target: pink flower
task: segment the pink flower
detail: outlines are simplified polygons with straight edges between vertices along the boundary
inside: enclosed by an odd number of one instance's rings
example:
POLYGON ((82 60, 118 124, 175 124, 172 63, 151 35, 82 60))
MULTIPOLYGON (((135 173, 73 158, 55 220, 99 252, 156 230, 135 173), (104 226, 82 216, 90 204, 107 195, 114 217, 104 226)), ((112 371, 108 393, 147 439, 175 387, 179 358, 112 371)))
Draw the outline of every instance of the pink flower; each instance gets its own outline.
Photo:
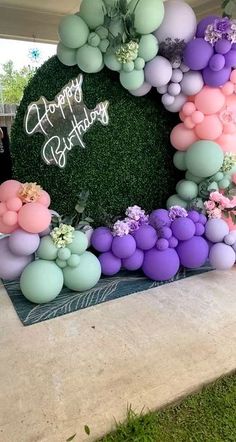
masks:
POLYGON ((225 197, 222 194, 222 197, 220 201, 220 205, 222 209, 226 209, 231 207, 231 200, 230 202, 229 198, 225 197))
POLYGON ((207 211, 211 211, 211 210, 215 209, 216 205, 214 201, 206 201, 204 204, 205 207, 207 211))
POLYGON ((221 202, 222 194, 220 192, 216 191, 214 193, 213 191, 210 195, 210 200, 216 202, 216 203, 220 203, 221 202))
POLYGON ((208 213, 209 218, 214 219, 218 219, 222 217, 222 211, 218 208, 216 208, 214 209, 208 213))

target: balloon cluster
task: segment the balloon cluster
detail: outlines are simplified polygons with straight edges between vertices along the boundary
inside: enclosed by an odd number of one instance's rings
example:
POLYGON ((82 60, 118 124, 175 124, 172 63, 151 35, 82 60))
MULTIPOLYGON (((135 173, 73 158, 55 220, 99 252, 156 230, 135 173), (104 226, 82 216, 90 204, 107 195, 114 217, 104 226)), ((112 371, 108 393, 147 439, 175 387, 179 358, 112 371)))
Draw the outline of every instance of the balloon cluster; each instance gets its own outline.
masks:
POLYGON ((119 272, 121 268, 132 271, 141 269, 148 278, 157 281, 169 280, 177 274, 181 265, 190 268, 198 268, 205 264, 208 257, 209 248, 206 240, 202 237, 205 231, 206 217, 193 210, 188 212, 179 206, 174 206, 170 210, 160 209, 155 210, 150 216, 147 224, 142 224, 132 231, 123 229, 118 237, 117 232, 106 227, 101 227, 95 230, 92 236, 92 245, 96 251, 100 253, 99 258, 103 274, 109 276, 114 275, 119 272))
POLYGON ((222 219, 211 219, 207 221, 205 232, 205 235, 210 244, 209 260, 211 265, 215 268, 219 270, 226 270, 230 268, 235 264, 236 258, 236 230, 229 232, 229 228, 226 222, 222 219))
POLYGON ((209 16, 200 21, 197 28, 196 36, 197 37, 188 42, 184 50, 183 59, 185 64, 194 71, 201 71, 202 73, 205 84, 212 87, 216 87, 224 85, 230 79, 231 70, 236 67, 236 22, 226 17, 209 16))
POLYGON ((148 5, 145 0, 132 0, 128 2, 108 0, 94 2, 93 0, 83 0, 78 14, 64 17, 59 26, 59 33, 60 41, 58 45, 57 54, 60 61, 67 66, 78 65, 83 72, 90 73, 99 72, 105 66, 111 70, 119 72, 120 82, 125 89, 129 90, 131 94, 139 97, 147 94, 152 87, 156 87, 158 93, 162 94, 163 105, 171 112, 176 112, 180 110, 189 95, 194 95, 200 91, 204 84, 201 73, 189 69, 183 62, 183 52, 185 45, 194 37, 197 27, 196 16, 191 8, 187 3, 174 0, 168 0, 163 4, 162 0, 149 0, 148 5))
POLYGON ((236 97, 235 93, 236 85, 236 69, 231 72, 230 80, 224 86, 216 88, 205 86, 200 92, 190 99, 183 106, 180 113, 180 119, 183 121, 175 127, 171 133, 171 144, 178 150, 186 150, 191 143, 200 139, 205 140, 212 140, 217 142, 225 152, 236 152, 236 97))

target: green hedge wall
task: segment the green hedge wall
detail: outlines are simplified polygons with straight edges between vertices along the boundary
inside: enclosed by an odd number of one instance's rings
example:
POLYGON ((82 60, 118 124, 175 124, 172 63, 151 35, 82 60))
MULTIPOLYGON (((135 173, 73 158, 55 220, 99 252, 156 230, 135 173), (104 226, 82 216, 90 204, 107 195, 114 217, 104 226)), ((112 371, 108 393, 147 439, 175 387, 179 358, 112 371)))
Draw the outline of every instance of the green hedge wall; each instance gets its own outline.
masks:
POLYGON ((62 170, 55 166, 48 166, 41 160, 41 148, 44 138, 39 133, 29 137, 25 133, 23 127, 23 120, 28 105, 33 101, 37 101, 43 95, 51 101, 67 82, 78 75, 79 71, 77 67, 69 68, 61 64, 55 56, 40 67, 26 89, 16 117, 12 131, 11 144, 14 166, 14 177, 22 181, 36 181, 44 187, 50 194, 52 198, 52 208, 60 213, 70 213, 73 209, 82 190, 90 190, 90 196, 86 213, 94 218, 97 225, 103 223, 109 218, 122 214, 127 206, 137 204, 149 211, 158 207, 164 207, 166 199, 173 193, 178 173, 172 164, 173 150, 170 145, 169 138, 170 131, 177 121, 176 115, 171 114, 164 110, 155 91, 146 97, 138 98, 132 96, 122 88, 118 81, 117 75, 107 70, 94 75, 85 74, 83 86, 84 101, 89 108, 94 108, 98 102, 106 100, 110 101, 109 112, 110 121, 108 126, 104 127, 98 122, 88 131, 84 138, 86 145, 85 149, 74 147, 72 151, 68 153, 66 168, 62 170))

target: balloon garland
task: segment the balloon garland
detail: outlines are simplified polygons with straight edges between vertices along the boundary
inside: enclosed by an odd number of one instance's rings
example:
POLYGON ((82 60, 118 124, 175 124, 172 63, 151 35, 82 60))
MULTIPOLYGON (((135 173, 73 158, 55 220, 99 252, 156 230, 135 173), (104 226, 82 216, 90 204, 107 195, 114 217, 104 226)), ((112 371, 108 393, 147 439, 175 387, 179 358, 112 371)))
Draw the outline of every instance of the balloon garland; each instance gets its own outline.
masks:
POLYGON ((125 218, 117 221, 112 225, 99 227, 92 235, 91 243, 99 258, 87 251, 88 241, 84 233, 75 231, 73 227, 62 224, 54 230, 51 225, 50 196, 35 183, 22 183, 12 180, 0 185, 0 232, 10 235, 0 240, 0 250, 6 258, 0 262, 0 277, 10 279, 20 277, 21 292, 31 301, 38 303, 48 302, 57 296, 64 285, 75 291, 88 290, 97 283, 102 273, 107 276, 115 275, 122 267, 129 271, 142 270, 147 277, 156 281, 164 281, 173 278, 182 266, 189 268, 197 268, 209 261, 214 268, 221 270, 232 268, 236 258, 236 231, 233 223, 236 212, 235 186, 236 182, 236 113, 236 21, 226 18, 209 16, 197 23, 193 10, 184 1, 174 0, 109 0, 83 0, 79 13, 64 17, 59 26, 58 58, 66 66, 78 65, 84 73, 95 74, 105 67, 118 72, 121 85, 133 95, 139 97, 147 94, 153 86, 162 97, 163 106, 171 112, 179 112, 181 122, 172 131, 170 136, 172 144, 177 151, 173 160, 176 167, 185 173, 185 178, 176 185, 176 194, 169 197, 166 209, 156 209, 149 215, 138 206, 128 207, 125 218))

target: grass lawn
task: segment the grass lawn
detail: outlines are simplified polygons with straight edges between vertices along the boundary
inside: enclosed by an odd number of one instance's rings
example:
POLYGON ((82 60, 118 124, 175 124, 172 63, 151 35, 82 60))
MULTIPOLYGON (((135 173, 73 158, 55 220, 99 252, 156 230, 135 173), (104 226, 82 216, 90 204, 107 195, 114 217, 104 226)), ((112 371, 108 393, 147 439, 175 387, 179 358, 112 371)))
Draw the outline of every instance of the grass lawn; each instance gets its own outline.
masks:
POLYGON ((100 442, 236 442, 236 374, 222 379, 205 388, 199 393, 191 396, 178 405, 170 407, 165 410, 137 416, 134 411, 129 409, 126 422, 122 424, 118 424, 115 432, 101 439, 100 442))

